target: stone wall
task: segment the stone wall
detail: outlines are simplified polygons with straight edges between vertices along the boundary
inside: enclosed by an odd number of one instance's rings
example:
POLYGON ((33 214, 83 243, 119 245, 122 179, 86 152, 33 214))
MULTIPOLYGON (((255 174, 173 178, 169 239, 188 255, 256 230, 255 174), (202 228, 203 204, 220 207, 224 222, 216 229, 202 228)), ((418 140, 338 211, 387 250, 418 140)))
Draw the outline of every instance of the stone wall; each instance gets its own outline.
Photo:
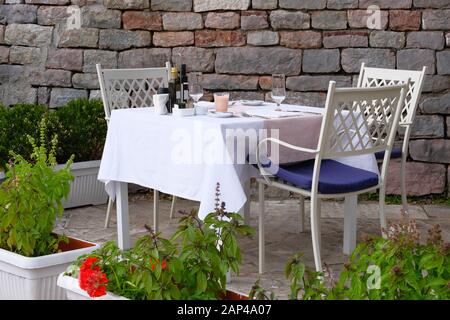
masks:
MULTIPOLYGON (((429 72, 410 144, 410 162, 407 167, 409 193, 415 195, 444 192, 450 174, 450 0, 206 0, 0 0, 0 102, 9 105, 23 102, 48 104, 52 107, 62 106, 69 99, 81 97, 99 97, 95 64, 100 63, 107 68, 146 67, 161 66, 168 60, 187 63, 189 70, 204 72, 204 86, 209 91, 226 90, 231 92, 233 98, 268 98, 272 73, 283 73, 287 74, 288 102, 322 106, 325 100, 328 81, 333 78, 341 87, 354 84, 362 61, 371 66, 394 68, 419 69, 426 64, 429 72), (366 9, 371 5, 376 5, 382 10, 375 15, 366 9)), ((398 176, 399 164, 392 163, 390 177, 398 176)), ((395 194, 399 189, 392 177, 388 191, 395 194)))

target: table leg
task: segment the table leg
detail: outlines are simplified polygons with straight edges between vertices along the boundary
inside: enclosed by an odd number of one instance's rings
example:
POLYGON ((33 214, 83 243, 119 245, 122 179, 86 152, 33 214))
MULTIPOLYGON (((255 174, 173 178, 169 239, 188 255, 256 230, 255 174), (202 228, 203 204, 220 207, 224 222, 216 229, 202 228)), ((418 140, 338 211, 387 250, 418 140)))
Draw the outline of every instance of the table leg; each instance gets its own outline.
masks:
POLYGON ((344 212, 344 233, 343 254, 350 255, 356 247, 357 223, 357 195, 353 195, 345 197, 344 212))
POLYGON ((117 194, 116 192, 117 201, 116 205, 117 209, 117 228, 118 244, 119 248, 123 250, 131 248, 129 232, 129 217, 128 194, 128 184, 125 182, 117 182, 117 194))
POLYGON ((248 180, 244 185, 244 189, 247 199, 243 207, 240 211, 240 213, 244 218, 244 224, 249 225, 250 223, 250 180, 248 180))

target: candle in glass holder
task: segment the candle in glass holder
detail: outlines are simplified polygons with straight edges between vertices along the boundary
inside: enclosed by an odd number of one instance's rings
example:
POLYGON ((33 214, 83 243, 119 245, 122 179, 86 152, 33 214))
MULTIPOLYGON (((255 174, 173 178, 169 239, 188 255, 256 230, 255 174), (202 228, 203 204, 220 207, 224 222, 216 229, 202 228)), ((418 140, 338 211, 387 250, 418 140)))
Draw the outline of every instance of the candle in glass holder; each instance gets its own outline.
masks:
POLYGON ((214 97, 216 112, 227 112, 228 110, 229 97, 229 93, 216 93, 215 92, 214 97))

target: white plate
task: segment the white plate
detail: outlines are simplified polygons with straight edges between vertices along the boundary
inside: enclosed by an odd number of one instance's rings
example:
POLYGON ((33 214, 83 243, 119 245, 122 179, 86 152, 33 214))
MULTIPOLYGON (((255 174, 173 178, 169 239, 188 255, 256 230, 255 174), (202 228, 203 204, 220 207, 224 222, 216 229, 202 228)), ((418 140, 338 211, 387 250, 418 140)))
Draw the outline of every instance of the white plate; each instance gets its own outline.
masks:
POLYGON ((210 111, 209 113, 208 111, 208 116, 212 117, 221 118, 228 118, 233 116, 233 113, 229 112, 222 112, 210 111))
POLYGON ((259 106, 264 105, 264 101, 258 100, 243 100, 241 101, 242 105, 251 106, 259 106))

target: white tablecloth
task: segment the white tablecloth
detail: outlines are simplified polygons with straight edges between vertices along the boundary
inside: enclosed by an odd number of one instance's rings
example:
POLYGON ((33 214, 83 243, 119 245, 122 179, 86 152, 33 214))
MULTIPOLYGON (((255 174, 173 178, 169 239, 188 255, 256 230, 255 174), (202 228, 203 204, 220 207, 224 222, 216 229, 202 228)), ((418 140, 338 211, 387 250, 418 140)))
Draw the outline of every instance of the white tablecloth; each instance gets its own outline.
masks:
MULTIPOLYGON (((238 164, 232 160, 226 146, 225 137, 227 129, 242 129, 241 134, 248 129, 264 129, 264 120, 260 118, 213 118, 206 116, 200 116, 179 118, 168 115, 156 115, 151 108, 116 110, 112 112, 98 178, 102 182, 106 183, 106 192, 115 199, 116 182, 128 182, 154 189, 183 198, 200 201, 199 217, 203 218, 214 209, 215 187, 218 181, 221 186, 221 200, 225 201, 227 210, 236 212, 240 210, 247 200, 243 185, 253 176, 257 176, 258 172, 253 166, 246 164, 238 164)), ((366 155, 340 159, 344 164, 379 173, 374 155, 366 155)), ((311 110, 310 106, 298 109, 311 110)), ((314 108, 319 111, 324 109, 314 108)))

